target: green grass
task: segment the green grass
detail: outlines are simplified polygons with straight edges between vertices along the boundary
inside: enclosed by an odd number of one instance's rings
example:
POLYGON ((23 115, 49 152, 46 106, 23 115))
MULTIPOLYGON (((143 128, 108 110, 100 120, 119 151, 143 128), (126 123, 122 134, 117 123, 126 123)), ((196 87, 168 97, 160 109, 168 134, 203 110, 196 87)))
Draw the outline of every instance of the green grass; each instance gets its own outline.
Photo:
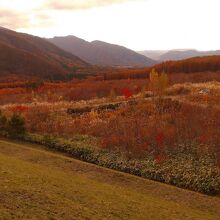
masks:
POLYGON ((72 159, 60 154, 47 151, 39 146, 27 144, 4 141, 0 141, 0 219, 107 219, 200 219, 219 219, 220 213, 220 198, 208 196, 140 178, 134 176, 103 168, 72 159))

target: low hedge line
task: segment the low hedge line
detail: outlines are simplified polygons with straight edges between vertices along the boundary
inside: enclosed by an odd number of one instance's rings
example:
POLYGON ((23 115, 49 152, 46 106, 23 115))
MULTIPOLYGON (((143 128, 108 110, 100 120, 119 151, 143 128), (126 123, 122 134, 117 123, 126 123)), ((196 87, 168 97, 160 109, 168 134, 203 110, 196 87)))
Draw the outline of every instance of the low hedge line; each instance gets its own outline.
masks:
POLYGON ((212 159, 208 156, 204 158, 196 159, 189 155, 181 153, 170 158, 161 164, 158 164, 153 158, 148 156, 144 159, 129 159, 119 152, 112 152, 98 148, 92 143, 90 143, 88 136, 79 136, 72 139, 73 140, 68 139, 32 134, 27 134, 24 139, 26 141, 43 145, 51 149, 68 154, 75 158, 91 163, 132 174, 149 179, 169 184, 199 192, 215 195, 220 195, 220 169, 214 166, 212 159))
POLYGON ((103 104, 96 106, 88 106, 80 108, 71 108, 67 109, 67 113, 70 114, 75 115, 79 114, 78 115, 91 112, 92 110, 100 112, 108 110, 115 110, 124 105, 128 105, 130 106, 137 105, 137 102, 132 100, 130 100, 128 101, 119 102, 115 103, 103 104))

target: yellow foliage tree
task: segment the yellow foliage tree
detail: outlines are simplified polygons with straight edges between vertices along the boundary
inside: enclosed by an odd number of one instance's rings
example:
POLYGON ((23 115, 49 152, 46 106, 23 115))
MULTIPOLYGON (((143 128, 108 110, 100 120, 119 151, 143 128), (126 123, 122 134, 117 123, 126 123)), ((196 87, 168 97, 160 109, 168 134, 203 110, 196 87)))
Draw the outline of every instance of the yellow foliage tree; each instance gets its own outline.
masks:
POLYGON ((158 88, 160 93, 163 93, 164 91, 168 86, 169 82, 168 75, 164 72, 160 75, 158 83, 158 88))
POLYGON ((165 89, 167 88, 169 84, 169 80, 167 75, 164 71, 163 73, 159 75, 159 73, 154 69, 152 69, 150 73, 150 78, 149 76, 150 80, 151 86, 155 96, 155 94, 160 95, 162 95, 163 94, 165 89))

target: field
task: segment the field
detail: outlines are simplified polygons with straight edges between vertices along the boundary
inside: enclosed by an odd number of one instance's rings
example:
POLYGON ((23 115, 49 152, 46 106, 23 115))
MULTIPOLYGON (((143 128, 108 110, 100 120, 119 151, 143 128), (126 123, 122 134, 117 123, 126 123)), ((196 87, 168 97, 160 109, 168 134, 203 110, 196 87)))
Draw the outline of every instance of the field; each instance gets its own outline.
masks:
POLYGON ((94 78, 64 82, 49 82, 45 81, 4 83, 0 83, 0 134, 2 138, 0 142, 0 167, 1 171, 0 212, 4 219, 50 219, 165 219, 168 215, 172 219, 218 219, 219 214, 220 178, 220 82, 207 80, 200 82, 195 75, 172 75, 162 74, 152 71, 148 78, 138 79, 105 80, 94 78))
POLYGON ((24 88, 20 87, 1 89, 0 94, 2 103, 1 107, 2 135, 21 139, 36 143, 43 144, 52 149, 67 153, 82 160, 151 179, 200 192, 216 195, 220 193, 220 166, 220 153, 219 149, 220 135, 219 113, 220 109, 220 82, 190 83, 174 84, 160 91, 155 89, 150 79, 143 80, 101 81, 91 81, 85 80, 69 83, 42 83, 36 89, 24 88), (77 97, 77 94, 86 94, 84 101, 82 96, 77 97), (89 96, 95 92, 99 92, 99 96, 89 96), (68 93, 73 95, 73 100, 68 98, 68 93), (91 89, 91 93, 85 90, 86 86, 91 89), (149 88, 141 89, 144 85, 149 88), (25 123, 24 128, 21 123, 25 123))
POLYGON ((1 215, 0 219, 106 219, 165 219, 168 215, 170 219, 218 219, 220 214, 220 197, 212 197, 143 179, 130 175, 114 171, 89 164, 72 159, 63 155, 47 151, 40 146, 16 142, 9 142, 5 140, 0 140, 0 171, 3 175, 0 176, 0 211, 1 215))

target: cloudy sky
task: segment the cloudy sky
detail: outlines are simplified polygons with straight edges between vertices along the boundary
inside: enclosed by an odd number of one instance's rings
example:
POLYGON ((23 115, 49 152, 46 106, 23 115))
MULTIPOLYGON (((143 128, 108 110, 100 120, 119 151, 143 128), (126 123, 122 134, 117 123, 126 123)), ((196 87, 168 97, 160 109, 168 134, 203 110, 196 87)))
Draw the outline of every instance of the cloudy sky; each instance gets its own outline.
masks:
POLYGON ((119 44, 135 50, 140 50, 151 49, 155 50, 160 49, 164 50, 169 49, 193 48, 201 50, 211 50, 220 49, 220 30, 219 26, 220 18, 220 0, 9 0, 0 0, 0 26, 23 32, 32 34, 43 37, 74 35, 89 41, 96 40, 102 40, 111 43, 119 44))

